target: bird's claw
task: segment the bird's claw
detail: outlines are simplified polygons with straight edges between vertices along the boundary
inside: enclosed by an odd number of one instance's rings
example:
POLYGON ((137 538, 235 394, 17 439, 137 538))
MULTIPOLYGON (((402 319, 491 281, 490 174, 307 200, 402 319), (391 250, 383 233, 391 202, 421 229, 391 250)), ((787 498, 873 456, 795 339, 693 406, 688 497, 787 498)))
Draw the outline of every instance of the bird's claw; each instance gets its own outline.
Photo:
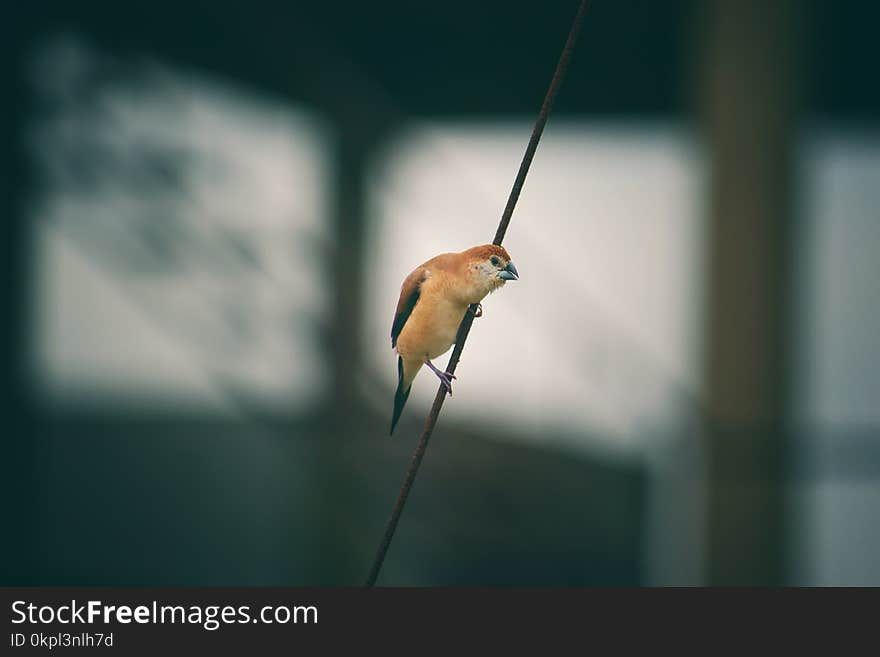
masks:
POLYGON ((430 359, 426 359, 425 364, 437 375, 440 380, 442 385, 446 388, 449 395, 452 396, 452 380, 456 378, 455 375, 445 372, 434 366, 430 359))
POLYGON ((452 389, 452 380, 457 378, 455 377, 457 376, 443 372, 439 376, 441 383, 447 390, 448 394, 451 398, 453 394, 452 389))
POLYGON ((483 313, 482 304, 478 302, 474 315, 475 318, 479 318, 482 317, 483 313))

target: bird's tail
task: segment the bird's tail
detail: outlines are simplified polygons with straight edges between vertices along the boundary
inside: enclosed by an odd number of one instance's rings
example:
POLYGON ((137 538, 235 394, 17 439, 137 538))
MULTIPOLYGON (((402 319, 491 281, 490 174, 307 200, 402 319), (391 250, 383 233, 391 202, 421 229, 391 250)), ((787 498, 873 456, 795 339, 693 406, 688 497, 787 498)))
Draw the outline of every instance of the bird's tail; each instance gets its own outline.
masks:
POLYGON ((393 435, 394 430, 403 410, 411 390, 411 380, 409 383, 405 382, 403 359, 398 356, 398 384, 394 399, 394 406, 389 435, 393 435))

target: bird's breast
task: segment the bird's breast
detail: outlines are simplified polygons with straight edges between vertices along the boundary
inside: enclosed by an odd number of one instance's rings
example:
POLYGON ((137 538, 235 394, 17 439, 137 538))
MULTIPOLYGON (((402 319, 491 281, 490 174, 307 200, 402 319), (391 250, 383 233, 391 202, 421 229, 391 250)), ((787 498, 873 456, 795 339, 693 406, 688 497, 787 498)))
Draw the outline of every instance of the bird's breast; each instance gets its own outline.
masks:
POLYGON ((428 300, 422 299, 416 306, 398 338, 398 352, 405 357, 422 359, 423 358, 433 359, 448 351, 454 343, 458 328, 468 306, 440 298, 428 300))

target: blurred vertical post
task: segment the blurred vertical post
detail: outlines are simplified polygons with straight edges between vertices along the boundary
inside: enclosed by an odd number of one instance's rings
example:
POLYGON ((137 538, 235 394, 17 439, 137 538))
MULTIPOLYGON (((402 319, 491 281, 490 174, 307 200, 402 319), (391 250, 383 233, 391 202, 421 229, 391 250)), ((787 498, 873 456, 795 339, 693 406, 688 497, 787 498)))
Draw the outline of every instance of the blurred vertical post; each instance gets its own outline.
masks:
POLYGON ((706 381, 710 415, 708 422, 709 459, 707 583, 715 585, 777 585, 785 582, 784 450, 788 363, 789 262, 792 245, 793 203, 793 154, 798 96, 797 71, 801 8, 798 0, 711 0, 700 3, 698 101, 710 159, 706 381))
POLYGON ((366 204, 371 165, 377 148, 388 136, 390 129, 389 119, 382 110, 384 105, 364 77, 347 70, 344 59, 332 81, 335 86, 347 90, 345 96, 330 92, 325 111, 332 119, 337 138, 333 232, 334 250, 330 262, 333 291, 332 342, 329 350, 332 360, 333 393, 329 408, 331 423, 339 431, 343 433, 360 427, 362 406, 358 392, 359 381, 363 379, 363 364, 360 352, 361 336, 364 320, 363 310, 367 213, 366 204))
POLYGON ((1 515, 5 536, 0 549, 0 574, 4 585, 32 585, 39 553, 39 527, 37 515, 41 492, 38 488, 36 457, 40 450, 37 434, 29 430, 33 417, 28 391, 26 367, 29 350, 29 291, 27 283, 28 231, 26 211, 31 189, 31 171, 27 148, 27 124, 31 106, 25 61, 28 39, 33 34, 37 20, 31 11, 19 9, 0 28, 3 58, 8 68, 2 98, 4 108, 3 141, 7 146, 0 172, 0 195, 6 232, 4 259, 7 295, 4 300, 5 318, 3 323, 4 369, 7 378, 3 396, 4 442, 2 453, 3 511, 1 515))
MULTIPOLYGON (((351 515, 360 502, 355 475, 348 468, 349 461, 341 454, 347 440, 362 441, 366 417, 359 386, 364 384, 364 368, 360 347, 364 320, 363 308, 367 217, 367 190, 370 178, 369 167, 375 156, 376 147, 386 138, 388 129, 378 112, 364 110, 357 112, 346 106, 333 106, 328 113, 333 116, 337 137, 334 212, 334 252, 330 260, 333 284, 333 320, 329 353, 332 360, 333 389, 326 416, 329 431, 322 436, 319 461, 320 479, 323 485, 321 496, 321 534, 319 556, 320 580, 323 584, 340 585, 356 580, 363 566, 349 541, 340 540, 339 528, 351 524, 351 515)), ((362 102, 352 102, 350 108, 374 108, 377 104, 361 92, 362 102)), ((355 95, 356 84, 348 84, 345 88, 355 95)))
POLYGON ((361 363, 359 344, 360 327, 362 320, 362 284, 364 257, 364 205, 367 161, 371 150, 368 138, 357 125, 352 126, 339 122, 336 126, 340 129, 337 156, 334 236, 334 254, 330 261, 333 283, 333 343, 330 350, 333 366, 333 395, 332 399, 333 417, 337 420, 351 419, 356 405, 356 384, 361 363))

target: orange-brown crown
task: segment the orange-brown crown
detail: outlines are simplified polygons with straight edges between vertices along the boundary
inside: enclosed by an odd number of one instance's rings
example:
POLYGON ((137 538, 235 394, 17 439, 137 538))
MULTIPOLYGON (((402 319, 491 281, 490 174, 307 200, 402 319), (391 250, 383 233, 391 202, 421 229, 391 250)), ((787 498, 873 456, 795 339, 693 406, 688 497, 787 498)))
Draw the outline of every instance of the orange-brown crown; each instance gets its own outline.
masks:
POLYGON ((510 261, 510 256, 504 247, 491 244, 472 247, 462 253, 472 259, 487 259, 494 255, 504 259, 506 261, 510 261))

